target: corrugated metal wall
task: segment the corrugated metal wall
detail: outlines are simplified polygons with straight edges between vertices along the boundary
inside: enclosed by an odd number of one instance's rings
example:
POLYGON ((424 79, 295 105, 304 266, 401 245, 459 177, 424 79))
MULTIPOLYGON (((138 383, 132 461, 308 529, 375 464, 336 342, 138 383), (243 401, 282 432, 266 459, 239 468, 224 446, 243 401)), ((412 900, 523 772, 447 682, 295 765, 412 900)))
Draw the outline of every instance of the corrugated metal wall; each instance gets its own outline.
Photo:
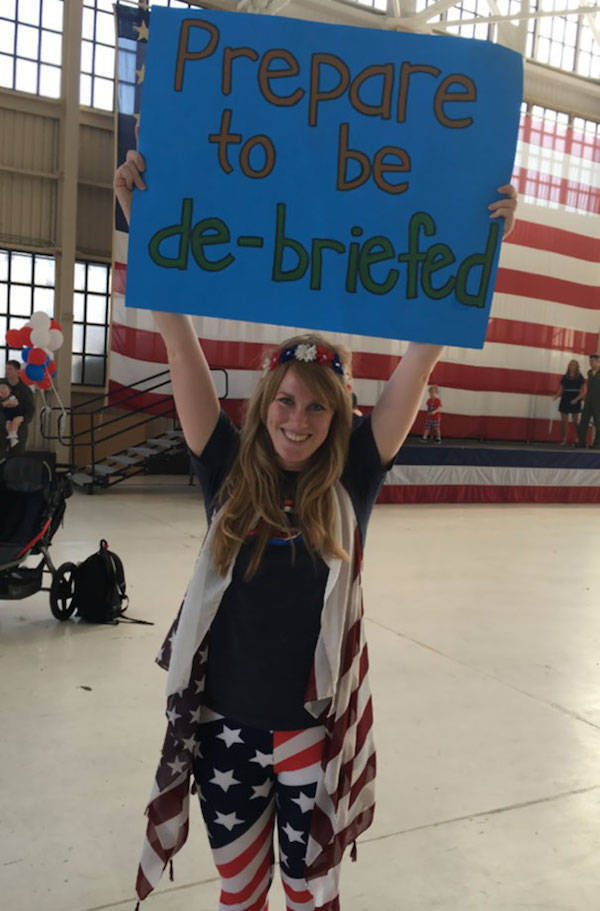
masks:
MULTIPOLYGON (((60 177, 59 166, 62 120, 60 107, 55 101, 0 90, 0 245, 49 251, 60 250, 61 228, 58 202, 60 177)), ((109 261, 111 256, 112 218, 113 119, 111 114, 82 110, 79 131, 80 170, 78 186, 77 241, 77 255, 109 261)))
POLYGON ((54 115, 55 104, 47 114, 39 114, 4 106, 0 95, 0 243, 38 247, 54 247, 56 243, 59 120, 54 115))
POLYGON ((112 240, 112 216, 113 198, 112 191, 114 143, 112 118, 101 118, 90 113, 91 122, 81 122, 79 136, 80 150, 79 159, 78 211, 77 224, 77 248, 79 253, 94 257, 110 256, 112 240))

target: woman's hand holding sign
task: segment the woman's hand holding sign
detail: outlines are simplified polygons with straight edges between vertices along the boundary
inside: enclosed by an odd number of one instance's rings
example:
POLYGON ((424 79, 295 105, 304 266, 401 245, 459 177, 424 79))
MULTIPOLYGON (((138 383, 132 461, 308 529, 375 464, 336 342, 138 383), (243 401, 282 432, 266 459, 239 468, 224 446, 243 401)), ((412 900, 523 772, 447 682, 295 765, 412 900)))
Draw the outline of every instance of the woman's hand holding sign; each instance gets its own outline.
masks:
POLYGON ((146 185, 141 175, 146 166, 144 157, 136 150, 129 150, 124 163, 117 168, 113 182, 115 193, 127 221, 129 224, 131 213, 131 205, 134 187, 141 189, 146 189, 146 185))
POLYGON ((504 198, 498 200, 490 204, 488 208, 490 211, 490 218, 504 218, 504 223, 503 238, 506 238, 514 228, 515 214, 517 206, 517 193, 515 187, 510 184, 498 187, 498 192, 506 194, 504 198))

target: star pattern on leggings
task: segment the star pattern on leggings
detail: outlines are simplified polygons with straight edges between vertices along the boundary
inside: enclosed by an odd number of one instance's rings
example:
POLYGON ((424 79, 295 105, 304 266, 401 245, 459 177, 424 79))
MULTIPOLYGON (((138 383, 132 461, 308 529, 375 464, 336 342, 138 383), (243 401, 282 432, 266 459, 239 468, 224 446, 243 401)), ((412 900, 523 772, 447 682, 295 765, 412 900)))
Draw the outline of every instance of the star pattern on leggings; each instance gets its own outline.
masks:
POLYGON ((298 798, 292 798, 292 802, 296 803, 300 808, 300 809, 303 814, 313 810, 315 801, 314 797, 310 798, 301 791, 298 798))
POLYGON ((241 783, 236 779, 234 778, 234 774, 232 770, 226 771, 221 771, 215 768, 214 771, 214 777, 209 780, 227 792, 231 786, 241 783))
POLYGON ((272 755, 270 754, 264 753, 257 749, 255 751, 255 756, 249 762, 255 762, 261 765, 261 767, 265 768, 272 764, 272 755))
POLYGON ((216 812, 215 824, 221 825, 225 827, 230 831, 237 825, 242 824, 244 820, 238 818, 235 811, 228 814, 224 814, 217 811, 216 812))
POLYGON ((224 741, 228 749, 234 744, 238 743, 242 744, 243 740, 241 736, 241 729, 232 729, 224 725, 222 733, 216 736, 220 739, 224 741))
POLYGON ((282 830, 286 835, 290 843, 297 842, 304 843, 304 837, 302 832, 294 829, 288 822, 286 825, 282 827, 282 830))
POLYGON ((269 796, 271 792, 272 788, 272 783, 268 778, 260 785, 256 785, 252 786, 253 793, 250 798, 251 800, 257 798, 265 798, 269 796))

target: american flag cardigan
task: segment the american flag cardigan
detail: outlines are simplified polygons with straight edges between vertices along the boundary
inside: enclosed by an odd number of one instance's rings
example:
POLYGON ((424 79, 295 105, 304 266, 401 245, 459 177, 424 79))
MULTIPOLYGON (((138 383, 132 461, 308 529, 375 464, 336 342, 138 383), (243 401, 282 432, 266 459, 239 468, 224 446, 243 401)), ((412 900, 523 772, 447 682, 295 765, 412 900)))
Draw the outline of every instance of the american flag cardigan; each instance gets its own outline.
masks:
MULTIPOLYGON (((320 631, 304 703, 306 710, 325 725, 326 740, 322 758, 323 776, 317 788, 306 855, 305 876, 314 899, 315 911, 339 911, 338 887, 340 867, 344 849, 369 827, 373 819, 376 758, 372 733, 372 703, 368 675, 368 654, 364 631, 361 580, 362 547, 351 498, 339 481, 335 488, 335 536, 351 559, 325 558, 329 571, 325 592, 320 631)), ((146 812, 148 823, 135 889, 141 901, 156 887, 167 864, 186 841, 189 825, 189 799, 194 758, 198 749, 195 735, 200 720, 208 651, 208 633, 223 595, 230 582, 234 559, 225 578, 216 572, 211 558, 212 523, 202 547, 184 601, 156 661, 167 671, 167 730, 150 800, 146 812)))

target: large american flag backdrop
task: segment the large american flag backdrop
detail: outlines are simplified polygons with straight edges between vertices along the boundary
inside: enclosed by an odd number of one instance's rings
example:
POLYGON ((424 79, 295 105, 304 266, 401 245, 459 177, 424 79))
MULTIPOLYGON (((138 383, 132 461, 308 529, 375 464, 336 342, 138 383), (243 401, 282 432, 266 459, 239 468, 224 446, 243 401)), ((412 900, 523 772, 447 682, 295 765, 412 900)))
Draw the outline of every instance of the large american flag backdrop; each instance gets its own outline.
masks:
MULTIPOLYGON (((588 353, 597 350, 600 314, 600 132, 574 129, 557 117, 529 114, 523 109, 513 181, 520 195, 517 226, 503 245, 486 343, 482 350, 448 347, 431 378, 440 387, 443 404, 443 434, 447 438, 536 442, 559 441, 558 404, 551 399, 570 359, 577 358, 585 374, 588 353)), ((110 375, 110 394, 114 397, 128 384, 142 385, 144 378, 164 368, 166 353, 149 311, 127 310, 124 304, 128 237, 126 224, 117 205, 115 228, 110 375)), ((221 403, 234 420, 239 420, 267 350, 300 327, 285 327, 210 318, 193 318, 212 369, 227 372, 227 396, 221 403)), ((138 117, 151 12, 117 5, 118 63, 117 162, 135 145, 135 126, 138 117)), ((353 353, 354 389, 364 412, 373 407, 385 382, 406 347, 406 342, 351 335, 336 335, 353 353)), ((149 410, 156 403, 156 394, 149 392, 144 399, 149 410)), ((421 411, 412 431, 419 433, 424 425, 421 411)))

